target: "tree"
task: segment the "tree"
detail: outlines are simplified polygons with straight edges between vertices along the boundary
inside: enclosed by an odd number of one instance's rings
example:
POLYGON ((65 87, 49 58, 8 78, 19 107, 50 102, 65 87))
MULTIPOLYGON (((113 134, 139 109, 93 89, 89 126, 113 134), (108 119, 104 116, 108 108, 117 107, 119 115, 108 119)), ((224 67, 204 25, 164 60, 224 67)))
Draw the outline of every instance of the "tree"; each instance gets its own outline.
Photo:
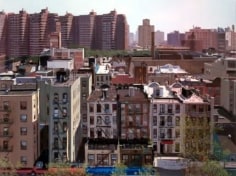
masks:
POLYGON ((208 161, 202 166, 202 170, 201 168, 203 174, 206 174, 208 176, 229 176, 229 173, 222 167, 224 166, 221 166, 219 162, 215 161, 208 161))
POLYGON ((1 158, 0 161, 0 175, 3 176, 5 175, 10 176, 15 176, 16 174, 16 169, 11 162, 10 162, 6 159, 5 158, 1 158))
POLYGON ((112 176, 119 176, 126 175, 126 172, 127 166, 122 163, 118 163, 120 164, 116 164, 114 172, 113 171, 112 176))

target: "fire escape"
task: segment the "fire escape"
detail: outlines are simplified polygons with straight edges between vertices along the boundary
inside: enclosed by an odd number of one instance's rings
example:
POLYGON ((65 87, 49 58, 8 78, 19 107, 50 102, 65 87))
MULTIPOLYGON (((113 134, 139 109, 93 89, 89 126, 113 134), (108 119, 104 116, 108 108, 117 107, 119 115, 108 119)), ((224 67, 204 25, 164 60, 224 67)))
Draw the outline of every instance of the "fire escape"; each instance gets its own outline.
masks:
POLYGON ((53 151, 57 151, 57 154, 53 156, 55 161, 60 161, 64 162, 68 160, 67 155, 67 137, 67 133, 68 127, 67 129, 68 110, 67 106, 68 102, 67 95, 65 92, 63 95, 63 97, 60 101, 59 96, 56 92, 54 95, 53 105, 54 103, 53 122, 53 126, 54 124, 53 131, 53 144, 52 149, 53 151))
MULTIPOLYGON (((101 107, 102 113, 97 116, 97 121, 96 125, 97 133, 97 138, 102 138, 100 139, 106 141, 107 138, 108 140, 112 138, 112 134, 111 131, 113 130, 112 125, 112 114, 108 104, 102 104, 101 107)), ((108 165, 109 162, 105 162, 105 161, 109 161, 110 156, 113 152, 114 153, 115 148, 113 147, 106 147, 105 151, 106 150, 109 150, 104 153, 100 155, 101 157, 97 163, 96 165, 98 166, 101 165, 108 165)), ((108 142, 105 144, 109 146, 109 142, 108 142)))
POLYGON ((109 108, 104 107, 103 109, 103 113, 98 116, 97 117, 96 130, 97 128, 97 137, 99 138, 103 137, 106 138, 110 138, 112 137, 111 132, 111 123, 112 125, 111 121, 112 115, 110 112, 109 108))
POLYGON ((0 148, 0 153, 4 153, 6 155, 4 156, 7 160, 9 153, 13 151, 13 147, 10 143, 11 138, 12 140, 13 134, 10 129, 11 125, 13 124, 13 120, 10 117, 11 108, 10 107, 8 103, 4 102, 3 104, 4 105, 0 107, 1 118, 0 121, 0 130, 1 128, 0 137, 1 141, 0 148))
POLYGON ((141 117, 143 113, 140 107, 136 104, 137 105, 129 105, 128 108, 128 123, 126 123, 126 127, 128 131, 127 134, 128 138, 130 139, 137 138, 141 138, 141 134, 138 134, 138 129, 139 131, 142 127, 141 122, 141 117), (138 117, 139 115, 139 119, 138 117))

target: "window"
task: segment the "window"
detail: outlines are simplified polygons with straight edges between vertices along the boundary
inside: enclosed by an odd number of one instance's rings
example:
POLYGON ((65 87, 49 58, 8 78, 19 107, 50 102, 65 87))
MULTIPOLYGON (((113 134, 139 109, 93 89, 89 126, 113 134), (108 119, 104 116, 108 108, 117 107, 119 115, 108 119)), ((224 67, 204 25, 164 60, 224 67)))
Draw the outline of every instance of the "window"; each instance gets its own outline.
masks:
POLYGON ((165 126, 165 116, 160 116, 160 126, 165 126))
POLYGON ((94 128, 90 128, 90 137, 93 138, 94 138, 95 134, 94 136, 94 128))
POLYGON ((65 149, 66 149, 67 143, 67 138, 65 137, 63 137, 62 142, 62 148, 65 149))
POLYGON ((87 85, 86 81, 82 81, 82 89, 85 90, 87 86, 85 85, 87 85))
POLYGON ((63 159, 63 161, 67 161, 67 153, 65 152, 62 153, 63 159))
POLYGON ((110 118, 109 116, 105 116, 105 124, 108 125, 111 123, 110 118))
POLYGON ((63 130, 62 128, 63 132, 65 132, 67 131, 67 122, 63 122, 62 126, 63 130))
POLYGON ((22 110, 26 110, 27 108, 27 102, 25 101, 21 101, 20 104, 20 109, 22 110))
POLYGON ((200 113, 204 112, 204 106, 203 105, 199 105, 199 111, 200 113))
POLYGON ((93 104, 90 104, 89 107, 89 112, 94 112, 94 108, 93 104))
POLYGON ((145 155, 145 163, 152 163, 152 156, 150 155, 145 155))
POLYGON ((6 89, 7 87, 7 85, 5 84, 1 84, 1 89, 6 89))
POLYGON ((87 135, 87 128, 84 124, 83 126, 83 134, 86 135, 87 135))
POLYGON ((97 116, 97 125, 101 125, 102 123, 102 117, 101 116, 97 116))
POLYGON ((176 116, 176 118, 175 125, 178 126, 180 125, 180 116, 176 116))
POLYGON ((26 150, 27 148, 27 141, 23 140, 21 140, 20 144, 21 150, 26 150))
POLYGON ((160 113, 165 113, 165 105, 164 104, 160 104, 160 113))
POLYGON ((9 149, 9 142, 5 140, 4 142, 3 140, 3 149, 5 149, 5 150, 9 149))
POLYGON ((22 165, 26 165, 27 163, 27 157, 25 156, 21 156, 20 159, 22 165))
POLYGON ((54 149, 58 149, 59 145, 58 142, 58 138, 56 136, 54 139, 54 149))
POLYGON ((67 93, 63 93, 63 103, 67 103, 68 98, 68 94, 67 93))
POLYGON ((172 126, 173 125, 172 122, 172 116, 168 116, 167 119, 167 124, 168 126, 172 126))
POLYGON ((54 107, 54 117, 57 118, 59 117, 59 111, 57 107, 54 107))
POLYGON ((57 161, 58 161, 59 157, 59 152, 54 152, 54 160, 57 161))
POLYGON ((8 136, 9 134, 9 128, 8 127, 4 127, 3 130, 3 134, 4 136, 8 136))
POLYGON ((181 105, 177 104, 175 106, 175 113, 180 113, 180 106, 181 105))
POLYGON ((88 154, 88 164, 92 166, 93 165, 95 164, 95 155, 93 154, 88 154))
POLYGON ((117 110, 117 104, 112 104, 112 110, 115 111, 117 110))
POLYGON ((153 104, 153 112, 156 113, 157 111, 157 104, 153 104))
POLYGON ((128 164, 128 158, 129 160, 128 155, 124 155, 123 153, 122 158, 122 163, 126 164, 127 162, 128 164))
POLYGON ((161 128, 160 131, 160 138, 164 139, 165 137, 165 129, 161 128))
POLYGON ((65 107, 63 107, 63 117, 66 117, 67 115, 67 108, 65 107))
POLYGON ((157 124, 157 116, 153 116, 153 126, 156 126, 157 124))
POLYGON ((167 138, 171 139, 172 137, 172 129, 167 129, 167 138))
POLYGON ((87 94, 83 93, 82 95, 82 99, 85 100, 86 100, 87 96, 87 94))
POLYGON ((228 68, 236 68, 236 62, 234 61, 228 61, 228 68))
POLYGON ((26 122, 27 120, 27 115, 26 114, 22 114, 21 116, 20 114, 20 121, 22 122, 26 122))
POLYGON ((172 104, 168 104, 168 113, 173 113, 172 110, 172 104))
POLYGON ((117 158, 117 154, 111 154, 111 164, 114 165, 116 164, 117 158))
POLYGON ((153 129, 153 138, 156 139, 157 139, 157 129, 153 129))
POLYGON ((180 137, 180 129, 175 129, 175 137, 178 138, 180 137))
POLYGON ((84 114, 82 115, 83 119, 82 117, 83 120, 83 123, 87 123, 87 118, 86 114, 84 114))
POLYGON ((3 109, 5 110, 9 110, 9 102, 8 101, 4 101, 3 104, 3 109))
POLYGON ((97 104, 97 112, 100 113, 101 113, 101 104, 97 104))
POLYGON ((109 105, 110 104, 106 104, 105 103, 104 108, 105 113, 109 113, 110 110, 109 105))
POLYGON ((59 97, 58 93, 54 93, 54 103, 58 103, 59 99, 59 97))
POLYGON ((55 134, 56 133, 58 132, 58 126, 59 128, 58 123, 59 122, 54 122, 54 129, 53 129, 55 134))
POLYGON ((175 152, 180 152, 180 143, 175 143, 175 152))
POLYGON ((94 116, 90 116, 90 125, 94 125, 94 116))
POLYGON ((25 127, 21 127, 20 130, 20 134, 23 135, 27 135, 27 128, 25 127))

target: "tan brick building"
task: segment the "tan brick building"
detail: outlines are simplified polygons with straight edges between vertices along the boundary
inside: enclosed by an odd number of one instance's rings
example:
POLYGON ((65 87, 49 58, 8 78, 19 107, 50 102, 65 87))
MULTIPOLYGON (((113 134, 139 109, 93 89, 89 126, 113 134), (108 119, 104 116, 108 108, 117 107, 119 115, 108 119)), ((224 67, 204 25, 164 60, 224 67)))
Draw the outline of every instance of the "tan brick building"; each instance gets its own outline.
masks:
POLYGON ((0 96, 0 158, 5 158, 13 164, 21 164, 26 167, 33 167, 35 161, 39 155, 39 144, 38 121, 39 107, 38 95, 38 91, 35 86, 24 87, 24 85, 13 85, 11 81, 2 81, 1 79, 0 83, 1 87, 0 96))

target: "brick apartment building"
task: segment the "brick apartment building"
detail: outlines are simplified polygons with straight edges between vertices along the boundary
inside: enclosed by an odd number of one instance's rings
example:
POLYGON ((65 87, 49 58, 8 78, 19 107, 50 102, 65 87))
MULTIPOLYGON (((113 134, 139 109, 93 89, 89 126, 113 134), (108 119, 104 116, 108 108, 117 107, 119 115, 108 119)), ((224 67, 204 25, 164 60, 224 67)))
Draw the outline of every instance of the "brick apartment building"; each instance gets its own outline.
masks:
MULTIPOLYGON (((15 165, 20 164, 25 167, 33 167, 35 161, 38 157, 40 153, 39 144, 40 144, 39 137, 38 121, 39 119, 39 92, 35 84, 21 85, 23 84, 13 85, 13 80, 7 80, 1 79, 0 82, 1 86, 0 97, 0 158, 5 158, 11 162, 15 165)), ((6 76, 1 76, 2 79, 6 76)))

